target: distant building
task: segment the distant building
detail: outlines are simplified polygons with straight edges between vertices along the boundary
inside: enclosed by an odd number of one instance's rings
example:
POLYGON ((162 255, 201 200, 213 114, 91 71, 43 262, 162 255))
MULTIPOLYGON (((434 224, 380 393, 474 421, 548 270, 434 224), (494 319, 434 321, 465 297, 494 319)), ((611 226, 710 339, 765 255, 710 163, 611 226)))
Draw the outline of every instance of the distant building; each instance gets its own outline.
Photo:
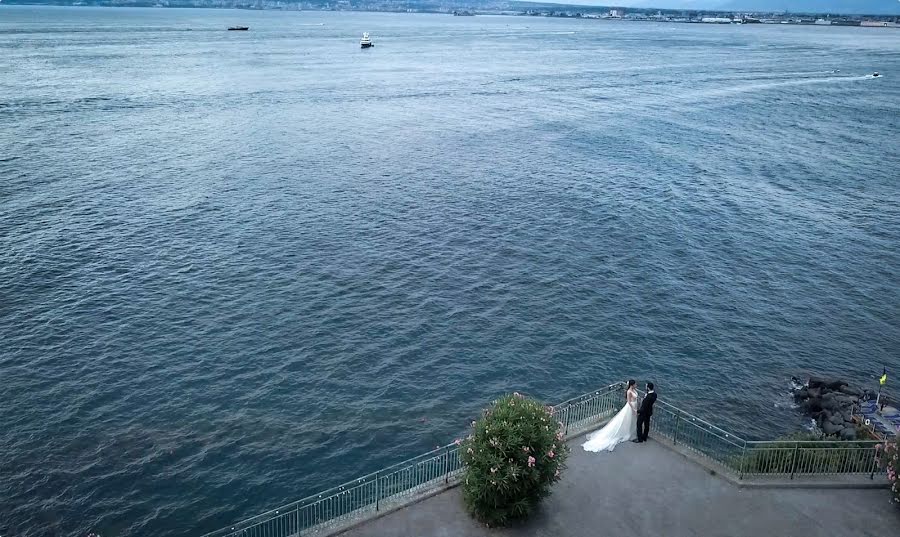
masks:
POLYGON ((881 21, 865 20, 860 23, 860 26, 869 27, 897 27, 897 23, 893 22, 881 21))

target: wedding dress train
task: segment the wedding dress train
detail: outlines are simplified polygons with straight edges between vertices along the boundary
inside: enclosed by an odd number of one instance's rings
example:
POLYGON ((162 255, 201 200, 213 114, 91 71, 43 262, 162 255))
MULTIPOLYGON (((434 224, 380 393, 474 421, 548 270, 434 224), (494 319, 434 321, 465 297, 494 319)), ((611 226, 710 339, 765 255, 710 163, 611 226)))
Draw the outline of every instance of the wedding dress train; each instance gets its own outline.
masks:
POLYGON ((636 438, 637 406, 637 392, 630 389, 627 393, 627 401, 623 408, 601 429, 589 435, 587 440, 582 446, 584 450, 589 452, 612 451, 619 444, 636 438))

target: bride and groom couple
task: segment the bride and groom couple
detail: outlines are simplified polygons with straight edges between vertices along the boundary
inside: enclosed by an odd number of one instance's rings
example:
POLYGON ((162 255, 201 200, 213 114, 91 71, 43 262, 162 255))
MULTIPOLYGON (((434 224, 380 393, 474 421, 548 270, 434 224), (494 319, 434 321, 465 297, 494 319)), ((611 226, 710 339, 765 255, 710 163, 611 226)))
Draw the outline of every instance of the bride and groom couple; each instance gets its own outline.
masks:
POLYGON ((600 430, 588 436, 588 440, 583 445, 584 450, 592 452, 611 451, 619 444, 631 440, 637 443, 641 443, 647 441, 653 408, 657 398, 652 381, 647 383, 647 394, 638 406, 638 394, 635 380, 629 380, 627 385, 625 406, 600 430))

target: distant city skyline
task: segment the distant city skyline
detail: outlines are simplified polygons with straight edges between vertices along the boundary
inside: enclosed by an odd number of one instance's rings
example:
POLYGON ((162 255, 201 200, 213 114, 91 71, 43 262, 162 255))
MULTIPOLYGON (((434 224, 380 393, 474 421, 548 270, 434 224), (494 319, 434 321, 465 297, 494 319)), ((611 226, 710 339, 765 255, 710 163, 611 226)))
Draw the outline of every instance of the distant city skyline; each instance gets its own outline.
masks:
POLYGON ((604 6, 611 5, 624 8, 706 10, 737 10, 775 12, 779 11, 833 13, 874 14, 900 14, 900 0, 624 0, 615 4, 601 0, 542 0, 551 3, 591 6, 604 6))

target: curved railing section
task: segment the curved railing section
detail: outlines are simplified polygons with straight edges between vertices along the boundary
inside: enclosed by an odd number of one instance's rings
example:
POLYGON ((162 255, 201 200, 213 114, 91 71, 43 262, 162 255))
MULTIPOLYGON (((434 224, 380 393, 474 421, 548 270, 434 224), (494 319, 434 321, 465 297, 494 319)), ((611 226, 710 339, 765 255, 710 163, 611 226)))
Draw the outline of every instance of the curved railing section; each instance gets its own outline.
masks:
MULTIPOLYGON (((208 533, 203 537, 291 537, 343 527, 441 490, 455 483, 462 469, 457 444, 450 444, 311 496, 261 514, 214 532, 208 533)), ((624 402, 624 383, 616 383, 556 405, 553 410, 554 415, 563 425, 567 439, 593 428, 615 414, 624 402)))
POLYGON ((739 480, 793 480, 799 478, 810 478, 837 482, 863 478, 871 480, 881 471, 878 464, 877 441, 862 440, 858 441, 800 441, 786 440, 764 441, 748 441, 738 436, 663 401, 657 401, 650 428, 679 449, 686 451, 739 480))
MULTIPOLYGON (((833 481, 872 478, 880 472, 877 460, 876 441, 767 441, 749 441, 663 401, 657 401, 650 426, 656 437, 739 480, 817 478, 833 481)), ((329 530, 336 530, 442 490, 456 483, 462 471, 458 445, 449 444, 400 463, 208 534, 203 537, 294 537, 329 530)), ((553 414, 562 424, 565 436, 569 439, 596 428, 615 414, 624 404, 624 383, 616 383, 553 406, 553 414)))

